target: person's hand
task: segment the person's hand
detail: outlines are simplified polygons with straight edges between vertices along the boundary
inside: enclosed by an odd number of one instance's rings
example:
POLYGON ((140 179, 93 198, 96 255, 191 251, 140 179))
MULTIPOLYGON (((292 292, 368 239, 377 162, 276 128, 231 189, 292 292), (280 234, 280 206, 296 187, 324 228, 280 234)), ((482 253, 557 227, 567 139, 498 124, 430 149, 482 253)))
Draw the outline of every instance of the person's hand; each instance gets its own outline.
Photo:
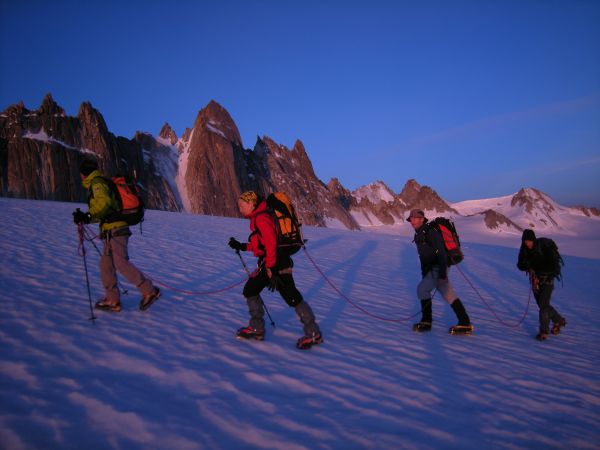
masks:
POLYGON ((73 217, 73 221, 76 225, 81 223, 85 224, 89 224, 91 220, 91 216, 89 212, 85 213, 78 208, 72 213, 73 217))
POLYGON ((228 244, 231 248, 237 251, 246 251, 247 245, 244 243, 239 242, 239 241, 232 237, 230 237, 228 244))
POLYGON ((284 283, 276 268, 270 268, 272 269, 267 268, 267 273, 270 279, 268 287, 268 289, 272 292, 276 291, 275 290, 279 291, 280 289, 284 284, 284 283))

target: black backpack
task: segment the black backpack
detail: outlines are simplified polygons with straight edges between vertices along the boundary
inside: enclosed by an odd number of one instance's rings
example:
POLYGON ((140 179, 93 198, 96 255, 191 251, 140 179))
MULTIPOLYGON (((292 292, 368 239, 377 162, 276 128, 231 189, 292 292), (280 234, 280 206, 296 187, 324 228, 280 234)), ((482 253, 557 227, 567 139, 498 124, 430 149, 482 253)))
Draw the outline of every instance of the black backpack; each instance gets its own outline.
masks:
POLYGON ((552 270, 551 275, 555 278, 560 281, 562 278, 562 266, 564 266, 564 261, 562 257, 559 252, 558 248, 555 242, 551 238, 537 238, 536 244, 539 246, 540 251, 544 257, 550 260, 548 266, 552 265, 552 270))
POLYGON ((454 224, 450 219, 443 217, 438 217, 428 222, 428 225, 437 230, 441 235, 446 250, 447 258, 447 266, 455 265, 461 262, 464 258, 460 245, 460 241, 454 224))

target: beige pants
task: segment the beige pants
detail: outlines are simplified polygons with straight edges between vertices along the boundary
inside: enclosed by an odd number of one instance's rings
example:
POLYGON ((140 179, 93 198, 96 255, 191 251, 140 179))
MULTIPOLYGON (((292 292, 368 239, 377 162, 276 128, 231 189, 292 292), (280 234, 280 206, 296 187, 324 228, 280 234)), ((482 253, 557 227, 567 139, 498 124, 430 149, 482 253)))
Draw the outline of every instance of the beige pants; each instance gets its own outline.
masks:
POLYGON ((143 295, 151 293, 154 288, 151 281, 144 277, 143 273, 133 264, 129 261, 128 250, 128 244, 129 236, 117 236, 108 238, 104 240, 104 247, 102 255, 100 259, 100 272, 101 280, 106 292, 106 298, 108 302, 120 302, 120 292, 118 286, 117 271, 127 279, 127 281, 137 287, 143 295))

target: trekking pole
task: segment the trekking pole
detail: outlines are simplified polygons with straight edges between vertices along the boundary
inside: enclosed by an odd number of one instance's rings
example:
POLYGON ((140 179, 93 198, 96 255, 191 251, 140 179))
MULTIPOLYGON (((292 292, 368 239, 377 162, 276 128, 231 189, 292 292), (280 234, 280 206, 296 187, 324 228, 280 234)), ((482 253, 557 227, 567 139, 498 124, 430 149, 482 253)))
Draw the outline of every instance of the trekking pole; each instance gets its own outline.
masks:
POLYGON ((79 223, 78 228, 80 244, 82 251, 82 256, 83 258, 87 289, 91 315, 88 320, 92 320, 92 323, 95 323, 95 317, 93 311, 89 278, 87 266, 85 246, 84 243, 84 232, 83 223, 79 223))
MULTIPOLYGON (((260 295, 258 295, 259 298, 270 320, 271 326, 275 328, 275 323, 272 318, 265 303, 260 295)), ((239 250, 236 250, 236 252, 248 276, 250 276, 250 272, 244 260, 241 255, 239 250)))

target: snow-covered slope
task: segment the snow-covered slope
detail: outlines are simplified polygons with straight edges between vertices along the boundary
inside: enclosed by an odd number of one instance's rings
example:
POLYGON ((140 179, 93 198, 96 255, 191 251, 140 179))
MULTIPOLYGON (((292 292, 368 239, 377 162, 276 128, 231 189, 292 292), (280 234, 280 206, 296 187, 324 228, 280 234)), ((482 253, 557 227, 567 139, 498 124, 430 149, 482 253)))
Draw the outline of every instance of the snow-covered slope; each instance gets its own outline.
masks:
MULTIPOLYGON (((410 326, 420 310, 414 292, 420 273, 408 225, 395 235, 306 227, 309 254, 332 283, 362 311, 343 298, 324 280, 303 252, 296 255, 295 277, 299 288, 313 308, 325 336, 325 344, 304 353, 293 346, 302 329, 296 317, 281 299, 267 291, 262 295, 276 323, 263 342, 237 342, 232 334, 248 320, 240 286, 209 296, 197 291, 218 291, 245 279, 238 257, 226 245, 229 236, 247 237, 247 221, 148 210, 142 237, 137 231, 131 239, 130 258, 162 286, 163 296, 148 312, 137 311, 138 295, 132 286, 123 298, 124 310, 117 314, 96 312, 96 322, 87 320, 90 314, 82 259, 77 252, 77 234, 70 215, 76 204, 0 199, 0 449, 290 449, 597 448, 600 441, 600 307, 596 299, 600 260, 565 255, 564 286, 557 286, 553 303, 569 321, 562 334, 543 343, 535 341, 538 308, 528 298, 527 279, 515 269, 517 241, 510 249, 502 239, 480 244, 464 241, 465 261, 449 274, 477 329, 472 337, 450 336, 446 330, 456 320, 445 301, 434 298, 434 330, 427 335, 412 333, 410 326)), ((95 249, 88 242, 86 249, 93 299, 101 295, 95 249)), ((566 250, 577 241, 568 235, 557 243, 566 250)))
POLYGON ((596 216, 587 217, 581 209, 564 207, 545 194, 535 189, 528 188, 519 190, 516 194, 496 198, 466 201, 450 204, 463 216, 475 215, 490 210, 498 212, 522 228, 531 228, 540 233, 559 235, 571 235, 583 238, 593 234, 596 238, 600 233, 600 217, 596 216))
POLYGON ((391 190, 385 183, 381 181, 377 181, 377 182, 364 186, 352 192, 352 195, 356 198, 357 202, 360 202, 362 198, 368 199, 371 203, 376 204, 381 201, 388 202, 394 202, 395 194, 391 190))

